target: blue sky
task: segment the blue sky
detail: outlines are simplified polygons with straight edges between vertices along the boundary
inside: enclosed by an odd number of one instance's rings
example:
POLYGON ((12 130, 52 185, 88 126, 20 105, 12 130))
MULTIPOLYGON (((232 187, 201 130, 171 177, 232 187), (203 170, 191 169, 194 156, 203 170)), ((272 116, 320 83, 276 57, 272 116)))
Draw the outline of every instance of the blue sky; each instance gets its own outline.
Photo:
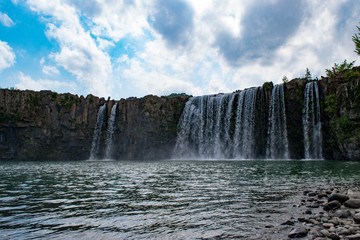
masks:
POLYGON ((315 78, 324 75, 324 70, 346 59, 350 61, 356 60, 360 61, 358 56, 353 52, 354 46, 351 39, 360 21, 360 6, 356 0, 219 0, 22 0, 1 0, 0 5, 0 87, 39 90, 45 89, 60 92, 69 92, 80 95, 92 94, 103 97, 117 99, 134 96, 139 97, 150 94, 167 95, 174 92, 201 95, 222 92, 229 92, 254 86, 260 86, 266 81, 280 83, 284 74, 290 79, 304 76, 307 66, 315 78))

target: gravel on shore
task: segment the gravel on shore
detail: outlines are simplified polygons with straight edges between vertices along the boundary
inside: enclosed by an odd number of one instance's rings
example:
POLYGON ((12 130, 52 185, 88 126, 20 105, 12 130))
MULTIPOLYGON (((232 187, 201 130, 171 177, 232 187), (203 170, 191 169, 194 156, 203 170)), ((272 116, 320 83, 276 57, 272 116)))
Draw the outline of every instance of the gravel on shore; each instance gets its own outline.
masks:
POLYGON ((292 210, 293 216, 289 216, 289 219, 281 223, 277 226, 269 225, 267 230, 257 239, 299 239, 322 240, 336 240, 340 239, 349 240, 360 240, 360 186, 350 186, 348 187, 341 187, 323 188, 304 191, 299 201, 292 206, 292 210))

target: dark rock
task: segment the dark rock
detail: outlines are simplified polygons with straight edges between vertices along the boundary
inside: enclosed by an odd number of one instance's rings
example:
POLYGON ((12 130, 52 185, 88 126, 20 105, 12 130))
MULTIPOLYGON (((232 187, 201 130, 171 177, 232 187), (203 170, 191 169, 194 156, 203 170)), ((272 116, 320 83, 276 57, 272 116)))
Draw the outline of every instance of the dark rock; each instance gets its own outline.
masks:
POLYGON ((318 195, 318 199, 319 197, 320 199, 328 196, 326 193, 319 193, 318 195))
POLYGON ((313 208, 319 208, 319 206, 320 206, 318 202, 312 202, 310 206, 308 207, 313 208))
POLYGON ((341 203, 343 203, 347 201, 348 199, 349 201, 349 197, 345 195, 337 193, 333 193, 335 194, 331 194, 328 199, 328 202, 330 202, 334 200, 338 200, 341 203))
POLYGON ((360 240, 360 234, 354 234, 356 235, 351 235, 347 236, 347 239, 350 240, 360 240))
POLYGON ((356 214, 355 214, 353 218, 355 223, 358 224, 360 224, 360 213, 356 214))
POLYGON ((309 209, 308 208, 305 212, 305 214, 312 214, 312 211, 309 209))
POLYGON ((325 204, 324 209, 326 211, 337 209, 341 207, 341 203, 337 200, 333 200, 335 201, 327 202, 329 203, 325 204))
POLYGON ((293 225, 296 223, 294 221, 290 220, 287 221, 281 224, 282 225, 293 225))
POLYGON ((348 210, 337 210, 333 215, 333 217, 346 218, 347 218, 351 216, 351 212, 348 210))
POLYGON ((347 200, 344 205, 347 207, 352 208, 360 208, 360 199, 349 199, 351 200, 347 200))
POLYGON ((317 195, 317 193, 315 192, 311 192, 307 195, 310 197, 318 196, 317 195))
POLYGON ((314 237, 323 237, 324 236, 320 231, 320 229, 316 228, 314 230, 313 228, 310 232, 310 235, 314 237))
POLYGON ((307 220, 303 217, 301 217, 297 219, 299 220, 297 221, 301 222, 305 222, 307 220))
POLYGON ((330 239, 335 240, 340 240, 340 238, 337 234, 333 233, 332 232, 329 236, 330 239))
POLYGON ((308 232, 308 230, 307 229, 303 227, 298 227, 300 228, 296 228, 291 231, 288 236, 290 238, 301 238, 307 236, 308 232))

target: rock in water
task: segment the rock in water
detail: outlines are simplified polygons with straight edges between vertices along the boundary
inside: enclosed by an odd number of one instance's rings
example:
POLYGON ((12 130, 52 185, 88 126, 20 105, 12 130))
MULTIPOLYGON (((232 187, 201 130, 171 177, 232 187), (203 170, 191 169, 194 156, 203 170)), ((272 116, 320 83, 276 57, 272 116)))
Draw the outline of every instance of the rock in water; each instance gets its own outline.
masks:
POLYGON ((348 199, 349 201, 349 197, 345 195, 341 194, 335 193, 331 195, 330 195, 328 199, 328 202, 330 202, 334 200, 338 200, 341 203, 343 203, 347 201, 348 199))
POLYGON ((328 202, 329 203, 325 204, 324 209, 326 211, 337 209, 341 207, 341 203, 337 200, 332 200, 334 201, 328 202))
POLYGON ((344 205, 347 207, 352 208, 360 208, 360 199, 349 199, 351 200, 347 200, 344 205))
POLYGON ((303 227, 298 227, 300 228, 296 228, 291 231, 288 236, 290 238, 301 238, 307 236, 308 232, 308 230, 303 227))

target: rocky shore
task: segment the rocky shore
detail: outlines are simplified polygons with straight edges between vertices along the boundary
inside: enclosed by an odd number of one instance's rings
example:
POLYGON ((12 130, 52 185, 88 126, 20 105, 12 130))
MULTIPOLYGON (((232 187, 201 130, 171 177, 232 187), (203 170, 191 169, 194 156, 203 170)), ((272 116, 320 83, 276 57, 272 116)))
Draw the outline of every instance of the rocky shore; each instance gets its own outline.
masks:
POLYGON ((292 205, 291 213, 289 219, 277 226, 267 225, 266 228, 268 228, 259 239, 300 239, 323 240, 336 240, 340 239, 351 240, 355 240, 360 239, 360 186, 349 186, 347 187, 340 187, 324 188, 313 190, 306 190, 296 204, 292 205))

